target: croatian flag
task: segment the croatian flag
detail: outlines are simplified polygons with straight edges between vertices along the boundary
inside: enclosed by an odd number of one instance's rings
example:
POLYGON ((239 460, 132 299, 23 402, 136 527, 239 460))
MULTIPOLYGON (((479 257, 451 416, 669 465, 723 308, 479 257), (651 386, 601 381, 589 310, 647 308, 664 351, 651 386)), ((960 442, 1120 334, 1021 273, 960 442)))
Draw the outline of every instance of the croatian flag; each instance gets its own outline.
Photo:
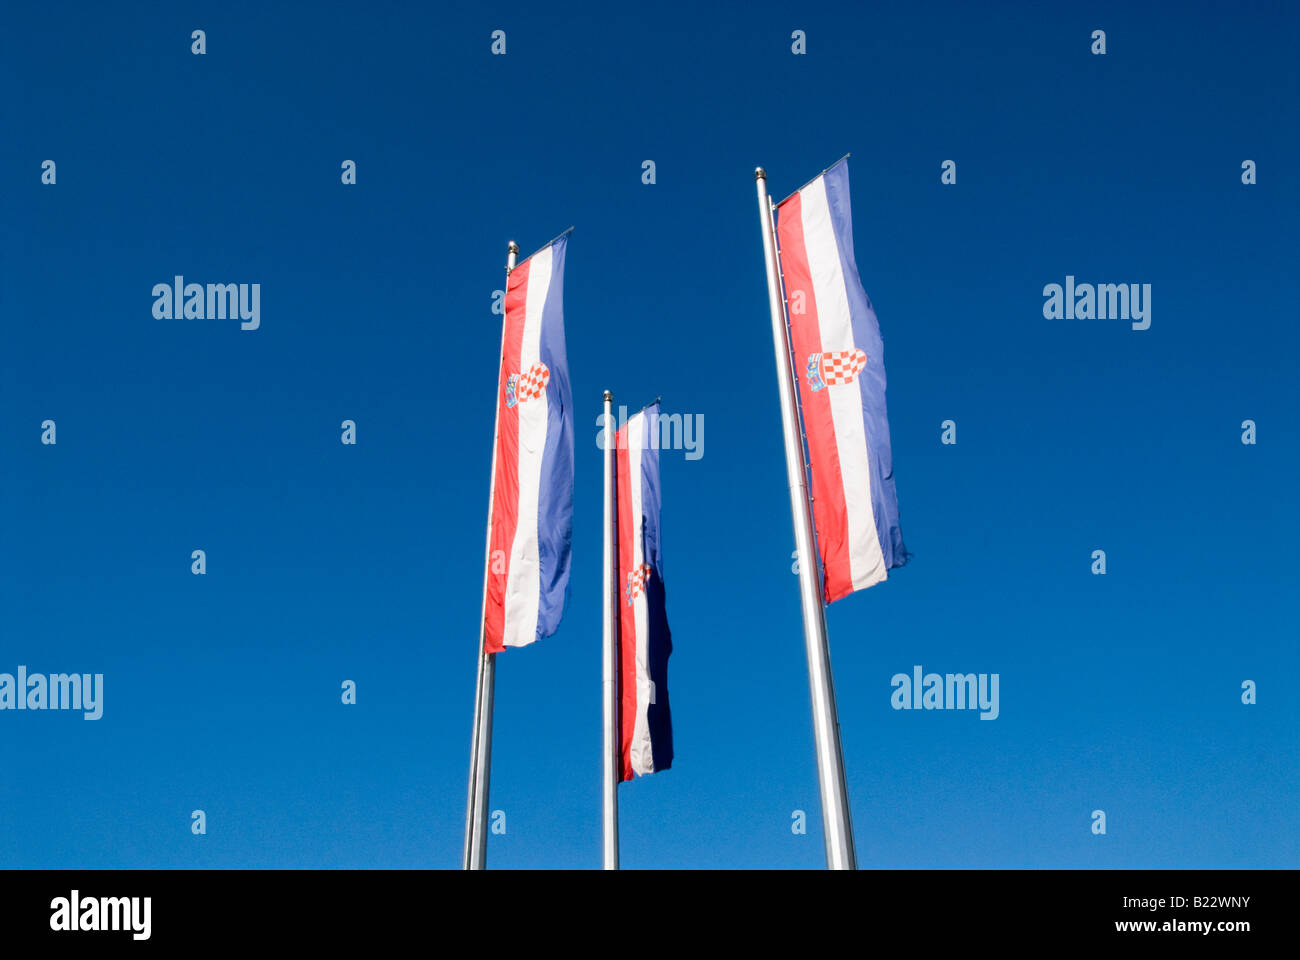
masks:
POLYGON ((673 755, 672 735, 667 682, 667 662, 672 648, 666 615, 660 533, 659 408, 657 402, 631 418, 617 434, 615 460, 617 513, 619 638, 620 736, 624 780, 670 768, 673 755))
POLYGON ((494 654, 509 646, 523 646, 555 632, 564 608, 569 578, 574 474, 574 435, 571 390, 567 367, 562 303, 566 234, 514 267, 507 280, 502 351, 497 398, 497 440, 494 461, 485 620, 485 650, 494 654))
POLYGON ((813 510, 827 603, 887 579, 887 570, 904 565, 909 557, 901 535, 885 399, 886 383, 882 340, 876 316, 858 275, 853 249, 847 157, 780 204, 777 232, 793 352, 812 477, 813 510))

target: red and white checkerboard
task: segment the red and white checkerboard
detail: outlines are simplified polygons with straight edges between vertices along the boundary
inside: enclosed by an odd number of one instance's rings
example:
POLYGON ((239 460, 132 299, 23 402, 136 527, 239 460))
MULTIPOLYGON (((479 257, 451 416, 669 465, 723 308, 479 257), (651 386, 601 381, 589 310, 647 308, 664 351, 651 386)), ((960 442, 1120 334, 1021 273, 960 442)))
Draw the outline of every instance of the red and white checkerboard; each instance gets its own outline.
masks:
POLYGON ((821 371, 825 385, 852 383, 865 367, 868 358, 862 349, 841 351, 824 352, 821 357, 821 371))
POLYGON ((647 564, 643 563, 639 568, 629 573, 626 591, 627 602, 630 606, 638 595, 643 592, 645 584, 651 573, 652 568, 647 564))
POLYGON ((516 398, 520 402, 538 398, 545 390, 550 380, 550 371, 544 363, 539 362, 534 364, 528 371, 520 376, 516 389, 516 398))

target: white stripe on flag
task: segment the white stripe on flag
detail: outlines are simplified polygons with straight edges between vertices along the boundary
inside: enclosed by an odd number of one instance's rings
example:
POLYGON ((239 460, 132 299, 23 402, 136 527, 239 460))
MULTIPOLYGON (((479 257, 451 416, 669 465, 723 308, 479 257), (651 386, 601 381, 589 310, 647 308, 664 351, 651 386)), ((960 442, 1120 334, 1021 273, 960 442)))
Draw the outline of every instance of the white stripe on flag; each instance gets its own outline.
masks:
MULTIPOLYGON (((848 549, 853 590, 860 590, 888 578, 874 518, 868 469, 868 451, 860 387, 855 383, 850 387, 831 387, 828 392, 840 465, 846 511, 848 549)), ((801 200, 804 241, 814 290, 822 351, 851 350, 858 346, 854 341, 849 303, 823 175, 803 189, 801 200)), ((868 357, 868 363, 880 363, 880 357, 868 357)))
MULTIPOLYGON (((639 594, 634 600, 636 689, 636 714, 630 754, 633 769, 639 776, 654 772, 653 751, 648 724, 648 711, 651 684, 648 663, 648 583, 643 585, 639 594)), ((629 420, 628 441, 629 486, 631 497, 631 507, 633 547, 632 555, 633 571, 640 571, 644 563, 642 451, 647 444, 650 421, 644 411, 629 420)))
MULTIPOLYGON (((540 594, 540 564, 538 540, 538 513, 542 463, 547 430, 548 400, 544 390, 537 398, 517 402, 519 448, 518 457, 519 506, 515 537, 512 546, 505 600, 503 645, 522 646, 536 641, 540 594)), ((543 314, 552 274, 552 248, 548 247, 533 256, 529 262, 519 372, 521 379, 539 361, 543 314)))

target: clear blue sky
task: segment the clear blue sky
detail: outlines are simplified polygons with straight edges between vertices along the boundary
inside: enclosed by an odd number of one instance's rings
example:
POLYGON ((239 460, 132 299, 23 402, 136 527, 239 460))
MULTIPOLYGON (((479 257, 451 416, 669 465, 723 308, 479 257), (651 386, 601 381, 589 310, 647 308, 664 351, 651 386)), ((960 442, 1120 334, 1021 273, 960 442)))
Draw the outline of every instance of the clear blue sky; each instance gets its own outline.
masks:
POLYGON ((528 253, 571 224, 565 311, 578 428, 572 597, 557 635, 499 658, 491 807, 507 812, 507 834, 489 843, 489 866, 598 866, 600 457, 594 422, 605 387, 632 410, 662 394, 664 411, 704 415, 704 458, 663 455, 663 528, 676 754, 673 770, 621 786, 624 866, 821 866, 823 858, 806 678, 752 167, 762 163, 779 198, 849 151, 857 259, 886 340, 896 482, 911 565, 827 613, 860 861, 863 866, 1295 866, 1300 863, 1296 507, 1297 14, 1290 4, 819 5, 763 2, 742 7, 497 5, 9 4, 0 17, 0 318, 0 671, 103 672, 105 716, 0 712, 0 866, 458 866, 462 840, 499 326, 490 309, 510 238, 528 253), (1000 674, 1000 716, 890 709, 891 675, 924 669, 1000 674), (219 320, 154 320, 151 289, 179 273, 194 282, 260 282, 261 330, 219 320), (1077 281, 1152 283, 1152 325, 1042 318, 1043 285, 1077 281), (191 810, 207 811, 207 836, 190 834, 191 810), (207 550, 208 574, 190 575, 193 549, 207 550), (339 443, 344 418, 357 421, 358 445, 339 443), (958 444, 940 445, 942 420, 957 421, 958 444), (207 55, 189 53, 194 28, 207 30, 207 55), (1242 160, 1258 163, 1258 185, 1241 185, 1242 160), (808 811, 808 835, 790 833, 794 809, 808 811), (1092 810, 1107 811, 1107 836, 1091 835, 1092 810), (57 421, 57 446, 39 443, 44 419, 57 421), (1106 550, 1108 574, 1090 574, 1092 550, 1106 550), (791 55, 792 30, 807 31, 807 55, 791 55), (358 705, 340 704, 342 681, 357 682, 358 705), (496 28, 507 31, 507 55, 488 53, 496 28), (1096 28, 1107 30, 1107 55, 1088 52, 1096 28), (357 162, 358 184, 340 184, 342 161, 357 162), (1258 423, 1257 445, 1239 442, 1245 418, 1258 423), (1258 705, 1240 703, 1245 679, 1258 682, 1258 705), (57 161, 57 185, 39 183, 45 159, 57 161), (946 159, 958 163, 957 185, 939 184, 946 159))

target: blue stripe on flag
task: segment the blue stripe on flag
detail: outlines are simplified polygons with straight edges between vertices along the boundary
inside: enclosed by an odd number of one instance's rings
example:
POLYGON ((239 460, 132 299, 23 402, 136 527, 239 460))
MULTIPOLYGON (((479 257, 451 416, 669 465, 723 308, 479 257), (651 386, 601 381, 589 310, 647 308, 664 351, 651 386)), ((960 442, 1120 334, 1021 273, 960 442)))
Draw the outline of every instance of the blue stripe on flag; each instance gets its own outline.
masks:
POLYGON ((647 725, 650 733, 654 772, 670 768, 673 757, 672 731, 668 689, 667 664, 672 651, 671 636, 666 615, 666 592, 664 587, 660 532, 661 495, 660 491, 659 422, 660 407, 657 402, 647 409, 643 419, 647 433, 642 455, 642 488, 643 558, 652 570, 645 587, 647 611, 647 662, 650 679, 654 685, 655 699, 647 708, 647 725))
POLYGON ((538 537, 540 580, 537 639, 550 636, 557 628, 567 603, 571 555, 574 470, 574 433, 572 394, 567 362, 563 307, 564 270, 567 236, 562 236, 552 244, 552 276, 543 310, 539 349, 540 359, 551 370, 547 393, 548 421, 541 469, 538 512, 538 537))
POLYGON ((847 157, 824 173, 826 192, 848 297, 855 345, 867 353, 868 363, 858 379, 862 400, 868 453, 873 513, 886 569, 904 566, 909 557, 901 532, 886 405, 886 378, 883 355, 883 343, 877 318, 860 279, 854 254, 847 157))

